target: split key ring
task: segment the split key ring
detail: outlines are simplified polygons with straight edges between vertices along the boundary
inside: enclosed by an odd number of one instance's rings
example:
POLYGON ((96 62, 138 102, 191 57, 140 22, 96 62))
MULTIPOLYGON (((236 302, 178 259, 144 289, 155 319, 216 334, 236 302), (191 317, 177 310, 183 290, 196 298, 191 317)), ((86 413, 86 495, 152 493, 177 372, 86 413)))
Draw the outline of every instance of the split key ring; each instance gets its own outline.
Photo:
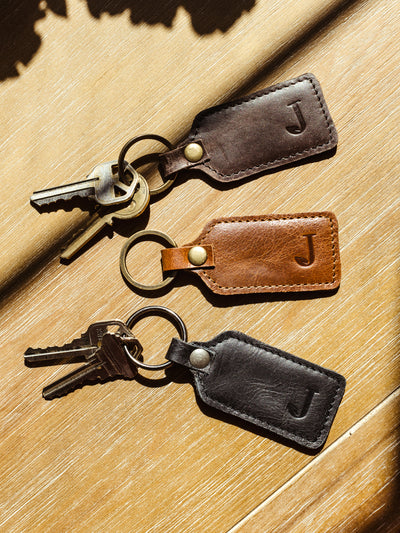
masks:
MULTIPOLYGON (((166 146, 169 151, 173 150, 173 145, 165 138, 156 134, 147 134, 143 135, 137 136, 127 142, 122 148, 118 158, 118 173, 121 180, 124 174, 124 162, 126 154, 131 147, 138 142, 144 140, 155 140, 166 146)), ((173 184, 177 176, 177 172, 175 172, 170 179, 166 181, 160 186, 150 190, 150 196, 156 196, 168 190, 173 184)), ((146 162, 158 162, 161 152, 146 154, 146 162)))
MULTIPOLYGON (((153 315, 164 317, 174 325, 178 332, 181 340, 185 342, 187 341, 187 329, 183 321, 179 315, 167 307, 152 305, 140 309, 131 315, 126 322, 126 326, 130 329, 141 319, 147 316, 155 316, 153 315)), ((124 345, 125 353, 135 365, 145 370, 156 371, 163 370, 169 367, 173 364, 170 360, 163 363, 154 365, 147 364, 141 361, 131 354, 127 345, 124 345)))

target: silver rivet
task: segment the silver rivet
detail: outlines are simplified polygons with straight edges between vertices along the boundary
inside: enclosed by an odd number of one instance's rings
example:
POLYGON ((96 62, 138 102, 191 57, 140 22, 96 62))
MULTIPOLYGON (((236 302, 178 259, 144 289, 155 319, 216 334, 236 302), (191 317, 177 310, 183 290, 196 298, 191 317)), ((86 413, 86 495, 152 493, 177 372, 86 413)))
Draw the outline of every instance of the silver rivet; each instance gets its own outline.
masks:
POLYGON ((191 365, 196 368, 200 369, 204 368, 209 364, 210 360, 210 356, 208 352, 204 349, 200 348, 197 348, 191 352, 189 359, 191 365))
POLYGON ((185 147, 184 151, 184 155, 187 160, 191 162, 196 162, 200 161, 203 156, 204 152, 202 147, 200 144, 196 143, 190 143, 185 147))
POLYGON ((194 246, 189 250, 188 255, 188 259, 191 264, 195 266, 200 266, 206 262, 208 256, 207 252, 204 247, 198 246, 194 246))

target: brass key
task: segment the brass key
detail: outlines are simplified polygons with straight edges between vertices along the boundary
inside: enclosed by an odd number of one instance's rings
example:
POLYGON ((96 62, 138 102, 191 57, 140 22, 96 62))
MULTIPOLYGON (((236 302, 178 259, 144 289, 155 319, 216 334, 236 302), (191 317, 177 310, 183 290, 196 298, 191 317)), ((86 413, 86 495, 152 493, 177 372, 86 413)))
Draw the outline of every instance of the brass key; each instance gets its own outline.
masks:
POLYGON ((140 216, 145 210, 149 204, 150 196, 149 188, 146 180, 138 173, 138 185, 133 197, 129 205, 118 210, 103 212, 99 211, 93 215, 88 226, 76 235, 72 241, 62 253, 61 258, 65 260, 70 260, 86 245, 107 225, 112 225, 114 219, 131 219, 140 216))
POLYGON ((34 366, 73 363, 75 362, 88 361, 99 348, 103 338, 106 333, 110 333, 112 328, 117 328, 117 333, 122 336, 132 336, 131 332, 121 320, 106 320, 91 324, 88 328, 82 335, 63 345, 57 346, 50 346, 46 348, 28 348, 24 355, 24 361, 27 366, 34 366))
POLYGON ((134 351, 135 357, 140 356, 142 348, 139 342, 133 337, 121 337, 120 335, 112 333, 105 333, 101 341, 101 345, 93 355, 89 357, 87 363, 58 380, 43 389, 43 397, 48 400, 63 396, 77 389, 89 384, 106 381, 112 378, 116 378, 133 379, 137 373, 137 367, 127 355, 124 347, 127 345, 130 351, 134 351))

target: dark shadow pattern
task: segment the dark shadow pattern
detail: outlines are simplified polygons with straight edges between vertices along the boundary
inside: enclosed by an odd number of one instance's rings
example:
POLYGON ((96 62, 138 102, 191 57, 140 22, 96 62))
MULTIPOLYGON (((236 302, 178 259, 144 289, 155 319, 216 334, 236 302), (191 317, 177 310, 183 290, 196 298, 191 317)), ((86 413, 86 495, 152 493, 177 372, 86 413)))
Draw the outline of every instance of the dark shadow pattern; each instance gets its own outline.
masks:
POLYGON ((200 35, 209 34, 217 30, 226 32, 245 11, 250 11, 254 6, 257 0, 237 0, 233 2, 229 0, 195 0, 173 0, 154 2, 156 1, 143 2, 139 0, 87 0, 90 13, 98 19, 103 12, 112 15, 123 13, 126 9, 130 11, 130 19, 133 24, 146 23, 150 25, 161 23, 167 27, 172 27, 177 10, 181 5, 191 15, 193 29, 200 35))
POLYGON ((65 0, 47 0, 47 4, 43 5, 40 0, 21 0, 17 1, 9 0, 2 0, 0 4, 0 20, 1 24, 0 41, 0 81, 12 77, 17 77, 19 74, 17 67, 18 63, 26 65, 30 62, 39 49, 41 44, 41 37, 35 32, 35 23, 46 16, 46 8, 61 16, 67 16, 65 0))
MULTIPOLYGON (((225 32, 239 19, 244 12, 249 11, 254 7, 256 0, 238 0, 234 2, 227 0, 181 0, 153 1, 143 2, 139 0, 86 0, 90 14, 96 18, 100 18, 102 14, 117 15, 129 10, 132 24, 145 23, 151 25, 162 24, 168 28, 172 28, 178 8, 183 7, 190 14, 193 27, 197 34, 202 35, 210 34, 218 30, 225 32)), ((19 76, 18 63, 28 65, 40 48, 42 39, 35 29, 36 22, 46 16, 46 12, 50 11, 62 17, 67 17, 67 0, 2 0, 0 4, 0 20, 1 24, 0 41, 0 81, 19 76)))

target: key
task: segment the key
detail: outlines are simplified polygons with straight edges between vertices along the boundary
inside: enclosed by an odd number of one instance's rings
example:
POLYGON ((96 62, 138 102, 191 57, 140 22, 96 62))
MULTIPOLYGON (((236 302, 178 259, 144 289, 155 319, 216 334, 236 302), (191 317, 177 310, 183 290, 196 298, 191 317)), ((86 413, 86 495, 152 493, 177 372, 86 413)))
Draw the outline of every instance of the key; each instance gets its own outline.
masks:
POLYGON ((44 349, 38 348, 28 348, 24 355, 24 361, 27 366, 34 366, 56 364, 61 364, 86 361, 95 353, 100 346, 104 335, 109 332, 111 328, 117 327, 117 332, 119 335, 132 336, 130 329, 120 320, 110 320, 106 321, 102 321, 91 324, 87 330, 79 337, 64 345, 48 347, 44 349))
POLYGON ((139 179, 137 189, 129 205, 118 210, 110 212, 102 212, 95 213, 89 222, 89 225, 77 234, 72 241, 61 254, 61 259, 69 261, 85 246, 107 225, 112 225, 114 219, 130 219, 140 216, 145 210, 149 204, 150 196, 149 188, 146 180, 139 174, 139 179))
POLYGON ((138 181, 138 173, 132 166, 125 162, 125 179, 126 183, 119 180, 117 160, 110 162, 97 165, 90 173, 85 180, 65 185, 34 192, 30 199, 31 203, 36 207, 50 206, 53 204, 54 210, 63 207, 61 201, 66 202, 74 198, 86 198, 94 201, 103 206, 107 206, 119 204, 129 201, 132 197, 135 191, 138 181))
POLYGON ((123 346, 127 346, 134 357, 140 356, 142 348, 138 340, 133 337, 123 337, 114 333, 105 333, 102 339, 101 345, 89 359, 86 364, 53 383, 43 389, 43 397, 47 400, 51 400, 57 397, 62 397, 73 391, 86 385, 109 380, 113 378, 118 378, 133 379, 137 373, 137 367, 128 356, 123 346))

